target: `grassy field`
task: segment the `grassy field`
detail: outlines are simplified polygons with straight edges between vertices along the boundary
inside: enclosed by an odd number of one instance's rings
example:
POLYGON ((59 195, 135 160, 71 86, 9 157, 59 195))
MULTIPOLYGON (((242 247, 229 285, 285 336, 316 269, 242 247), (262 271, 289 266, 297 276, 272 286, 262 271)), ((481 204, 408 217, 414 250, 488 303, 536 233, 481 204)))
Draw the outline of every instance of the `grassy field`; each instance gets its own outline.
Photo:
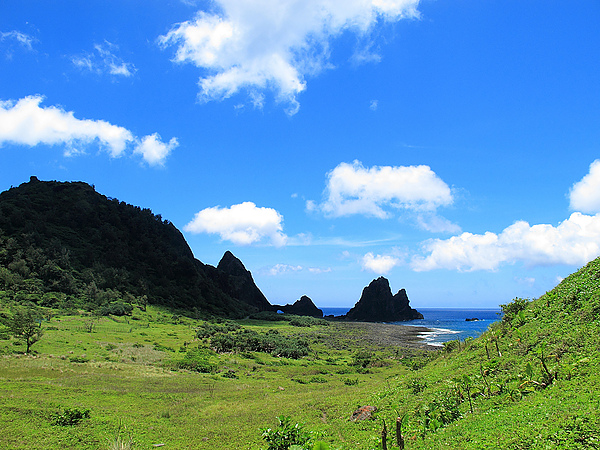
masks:
POLYGON ((414 334, 401 327, 380 324, 302 323, 249 320, 217 324, 186 318, 155 307, 134 311, 132 316, 93 318, 84 314, 64 315, 48 309, 42 339, 31 347, 34 354, 24 355, 24 344, 2 332, 0 350, 0 449, 111 449, 117 437, 133 443, 132 449, 150 449, 159 444, 172 449, 267 449, 259 429, 278 426, 277 416, 289 416, 332 449, 382 449, 381 433, 385 421, 388 431, 387 448, 396 447, 396 417, 404 417, 403 436, 407 449, 598 449, 600 444, 600 261, 595 261, 536 301, 518 299, 504 306, 504 318, 478 339, 450 342, 441 350, 424 350, 414 334), (227 336, 230 341, 270 336, 284 343, 307 343, 308 353, 296 359, 278 356, 276 351, 241 350, 215 353, 217 338, 227 336), (350 417, 355 408, 366 405, 378 407, 374 420, 351 422, 350 417), (80 421, 71 416, 75 413, 83 414, 80 421))

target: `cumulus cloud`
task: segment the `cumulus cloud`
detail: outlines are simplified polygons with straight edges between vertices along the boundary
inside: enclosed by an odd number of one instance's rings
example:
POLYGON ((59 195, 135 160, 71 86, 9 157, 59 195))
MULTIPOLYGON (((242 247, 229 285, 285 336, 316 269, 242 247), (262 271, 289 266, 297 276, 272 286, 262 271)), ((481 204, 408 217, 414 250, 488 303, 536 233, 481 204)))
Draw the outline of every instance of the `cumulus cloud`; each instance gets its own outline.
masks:
POLYGON ((98 44, 94 45, 94 52, 74 56, 70 59, 74 65, 80 69, 90 71, 99 74, 107 73, 114 76, 131 77, 137 70, 133 64, 126 62, 115 54, 118 50, 118 46, 107 41, 102 44, 98 44))
POLYGON ((590 166, 589 173, 581 180, 573 185, 570 191, 570 206, 573 210, 585 213, 596 213, 600 212, 600 160, 595 160, 590 166))
POLYGON ((482 235, 466 233, 443 240, 434 238, 425 242, 422 248, 428 255, 414 257, 411 264, 414 271, 426 271, 436 269, 445 269, 461 271, 489 270, 494 271, 504 264, 512 264, 522 262, 529 266, 558 264, 583 265, 600 254, 600 213, 592 216, 576 212, 556 227, 548 224, 529 225, 526 221, 519 221, 508 227, 499 234, 488 232, 482 235))
POLYGON ((392 268, 401 264, 402 260, 394 256, 388 255, 374 255, 371 251, 363 256, 361 263, 363 270, 368 270, 375 273, 380 274, 386 274, 390 272, 392 268))
POLYGON ((205 71, 199 80, 200 98, 205 101, 228 98, 244 89, 251 91, 269 89, 274 91, 278 100, 287 104, 287 113, 291 115, 297 113, 299 106, 296 96, 306 88, 306 76, 313 75, 331 66, 329 62, 329 44, 333 38, 348 30, 364 37, 381 21, 393 22, 406 18, 415 18, 419 16, 417 9, 419 0, 289 0, 284 2, 277 0, 261 0, 257 3, 244 0, 215 0, 214 4, 219 13, 198 12, 195 19, 177 24, 166 34, 159 37, 159 44, 164 47, 176 46, 174 61, 180 63, 189 62, 205 71))
POLYGON ((204 233, 217 234, 224 240, 228 240, 238 245, 248 245, 260 242, 264 239, 269 239, 273 245, 278 246, 286 245, 287 237, 283 232, 283 217, 275 209, 256 206, 253 202, 246 202, 234 205, 229 208, 213 207, 207 208, 197 213, 192 221, 185 226, 183 230, 194 233, 204 233))
POLYGON ((430 167, 424 165, 416 166, 374 166, 370 168, 366 168, 357 160, 353 164, 341 163, 329 173, 326 189, 326 199, 320 208, 327 216, 338 217, 359 214, 380 218, 387 218, 392 216, 390 209, 403 209, 415 212, 432 213, 439 207, 452 205, 453 201, 453 196, 449 186, 433 172, 430 167))
POLYGON ((142 155, 143 159, 150 165, 164 165, 164 162, 174 148, 178 147, 178 140, 174 137, 167 143, 162 142, 159 133, 154 133, 154 134, 143 137, 136 147, 134 152, 142 155))
POLYGON ((102 120, 76 119, 73 112, 68 112, 57 106, 41 107, 42 96, 36 95, 26 97, 17 101, 0 101, 0 146, 5 143, 29 146, 43 145, 65 145, 65 155, 69 156, 83 152, 82 147, 89 145, 96 141, 109 152, 111 157, 118 157, 123 155, 129 145, 133 145, 149 164, 163 164, 167 154, 177 145, 177 141, 174 137, 167 145, 162 143, 157 133, 140 139, 135 136, 127 129, 102 120))

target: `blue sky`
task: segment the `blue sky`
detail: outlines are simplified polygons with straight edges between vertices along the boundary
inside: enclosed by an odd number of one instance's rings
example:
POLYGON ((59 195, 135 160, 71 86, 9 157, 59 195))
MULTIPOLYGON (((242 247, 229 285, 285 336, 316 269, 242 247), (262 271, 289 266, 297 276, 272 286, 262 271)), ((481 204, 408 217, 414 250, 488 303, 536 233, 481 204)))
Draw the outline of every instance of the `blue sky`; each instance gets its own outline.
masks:
POLYGON ((151 209, 180 228, 198 259, 215 266, 227 249, 239 256, 271 303, 285 304, 307 295, 320 307, 350 307, 359 299, 362 288, 379 275, 387 276, 394 292, 405 287, 413 307, 495 307, 516 297, 537 297, 600 253, 600 4, 595 0, 573 2, 514 0, 499 1, 359 0, 152 0, 144 1, 7 0, 0 3, 0 191, 21 184, 34 175, 43 180, 86 181, 108 196, 151 209))

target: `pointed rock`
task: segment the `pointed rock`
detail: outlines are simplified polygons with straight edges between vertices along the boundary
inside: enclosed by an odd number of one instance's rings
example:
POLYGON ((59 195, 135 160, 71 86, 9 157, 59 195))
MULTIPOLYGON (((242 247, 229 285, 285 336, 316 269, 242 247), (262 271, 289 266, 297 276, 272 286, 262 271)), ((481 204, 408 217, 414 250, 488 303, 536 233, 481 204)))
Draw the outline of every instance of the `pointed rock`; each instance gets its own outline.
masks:
POLYGON ((220 277, 220 287, 232 297, 258 309, 260 311, 270 310, 273 308, 264 295, 256 285, 253 279, 251 272, 246 269, 242 262, 229 251, 227 251, 222 258, 216 269, 227 277, 220 277))
POLYGON ((284 306, 277 306, 276 304, 276 309, 280 310, 287 314, 291 314, 305 316, 310 316, 319 318, 323 318, 323 314, 322 310, 318 309, 313 302, 309 297, 304 295, 292 305, 288 304, 284 306))
POLYGON ((392 292, 387 279, 382 277, 372 281, 368 286, 364 288, 360 299, 350 311, 346 314, 345 319, 355 321, 378 322, 392 322, 419 319, 423 318, 422 314, 409 306, 409 300, 404 288, 392 296, 392 292))

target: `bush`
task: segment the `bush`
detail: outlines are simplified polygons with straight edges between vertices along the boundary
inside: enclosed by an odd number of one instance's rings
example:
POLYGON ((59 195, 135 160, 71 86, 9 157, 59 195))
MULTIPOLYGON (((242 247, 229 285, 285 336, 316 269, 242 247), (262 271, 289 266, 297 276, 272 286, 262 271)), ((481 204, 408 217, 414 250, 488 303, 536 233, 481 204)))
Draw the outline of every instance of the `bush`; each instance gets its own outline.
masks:
POLYGON ((105 305, 100 308, 100 315, 105 316, 111 315, 120 316, 130 315, 134 307, 131 304, 122 302, 112 302, 106 305, 105 305))
POLYGON ((196 348, 188 350, 182 359, 176 362, 176 368, 203 373, 210 373, 214 370, 215 366, 209 362, 209 357, 210 355, 207 349, 196 348))
POLYGON ((356 351, 352 357, 352 360, 350 364, 354 366, 358 366, 362 368, 366 368, 371 362, 372 358, 372 354, 370 351, 363 349, 356 351))
POLYGON ((213 323, 207 322, 203 323, 196 331, 197 338, 201 339, 204 338, 211 337, 218 333, 225 333, 237 330, 241 328, 240 325, 230 321, 225 321, 227 322, 221 324, 217 323, 213 323))
POLYGON ((303 447, 307 445, 311 438, 310 433, 304 430, 303 426, 299 424, 292 424, 291 417, 281 416, 277 417, 279 425, 276 429, 266 428, 261 430, 263 439, 269 444, 267 450, 288 450, 290 446, 297 445, 303 447))
POLYGON ((511 323, 515 317, 517 317, 520 311, 524 311, 530 303, 530 299, 516 298, 510 303, 501 305, 500 306, 503 312, 502 323, 511 323))
POLYGON ((259 333, 254 330, 243 329, 236 332, 227 334, 218 334, 213 337, 210 342, 211 347, 220 353, 229 352, 245 352, 252 351, 269 353, 275 356, 298 359, 309 354, 309 344, 304 340, 282 335, 274 329, 266 333, 259 333))
POLYGON ((56 413, 53 417, 53 424, 60 426, 72 426, 77 424, 82 420, 90 417, 90 409, 74 407, 75 408, 64 408, 62 412, 56 413))

